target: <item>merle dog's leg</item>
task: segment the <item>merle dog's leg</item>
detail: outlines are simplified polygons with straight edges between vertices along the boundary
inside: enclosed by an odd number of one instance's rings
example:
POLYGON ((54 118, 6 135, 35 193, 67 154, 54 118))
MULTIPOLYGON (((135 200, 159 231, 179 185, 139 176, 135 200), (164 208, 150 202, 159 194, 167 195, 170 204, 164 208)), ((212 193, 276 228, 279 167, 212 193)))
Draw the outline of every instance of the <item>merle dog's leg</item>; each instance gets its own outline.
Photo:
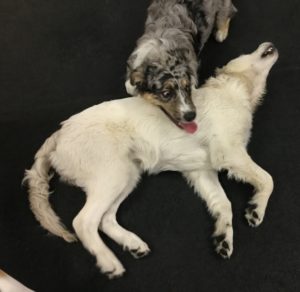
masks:
POLYGON ((139 258, 144 256, 148 254, 150 250, 147 244, 135 234, 127 230, 118 224, 116 217, 117 211, 120 205, 123 201, 133 189, 136 185, 139 178, 139 173, 137 172, 131 175, 129 183, 123 191, 120 197, 114 202, 110 208, 104 215, 102 219, 101 223, 99 227, 102 231, 124 248, 124 249, 129 251, 135 258, 139 258))
POLYGON ((237 11, 237 10, 232 3, 231 0, 224 0, 222 5, 216 16, 216 26, 215 37, 218 42, 222 42, 227 38, 228 34, 230 21, 237 11))
POLYGON ((215 230, 213 235, 214 239, 214 243, 216 248, 216 252, 220 254, 224 258, 228 258, 231 256, 233 249, 233 239, 232 216, 231 204, 226 195, 222 187, 219 182, 217 172, 213 170, 202 170, 200 171, 185 172, 184 175, 199 195, 206 203, 209 211, 216 220, 215 225, 215 230))

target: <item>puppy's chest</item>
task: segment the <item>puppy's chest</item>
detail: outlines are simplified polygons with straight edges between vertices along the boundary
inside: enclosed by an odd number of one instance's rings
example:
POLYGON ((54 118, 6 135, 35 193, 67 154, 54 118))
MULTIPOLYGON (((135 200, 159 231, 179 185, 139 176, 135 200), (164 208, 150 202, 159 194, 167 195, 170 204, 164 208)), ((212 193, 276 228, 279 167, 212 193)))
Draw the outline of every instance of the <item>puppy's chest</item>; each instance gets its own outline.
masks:
POLYGON ((155 146, 150 143, 145 142, 138 146, 140 148, 135 150, 135 160, 143 170, 152 173, 157 173, 163 171, 188 171, 207 167, 209 163, 208 158, 207 149, 202 142, 194 138, 192 139, 186 137, 182 138, 172 139, 167 139, 156 145, 155 146))

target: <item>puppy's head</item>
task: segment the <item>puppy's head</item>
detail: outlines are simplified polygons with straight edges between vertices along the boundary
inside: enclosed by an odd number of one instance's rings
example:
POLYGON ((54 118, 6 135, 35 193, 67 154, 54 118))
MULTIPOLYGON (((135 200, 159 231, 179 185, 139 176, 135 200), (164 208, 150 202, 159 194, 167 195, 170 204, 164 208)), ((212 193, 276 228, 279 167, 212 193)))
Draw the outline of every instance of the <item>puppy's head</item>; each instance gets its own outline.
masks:
POLYGON ((254 104, 256 104, 265 91, 266 80, 270 70, 277 60, 279 55, 278 51, 274 45, 269 42, 265 42, 260 45, 255 51, 250 54, 244 55, 230 61, 227 65, 222 68, 217 70, 217 74, 223 73, 232 74, 239 76, 246 81, 249 92, 254 104))
POLYGON ((193 122, 196 116, 196 110, 191 95, 192 87, 194 84, 194 80, 188 67, 184 64, 175 64, 171 66, 167 66, 154 62, 149 62, 142 65, 130 73, 130 83, 136 87, 136 91, 144 98, 153 104, 160 107, 175 124, 190 133, 195 132, 197 128, 196 124, 193 122))

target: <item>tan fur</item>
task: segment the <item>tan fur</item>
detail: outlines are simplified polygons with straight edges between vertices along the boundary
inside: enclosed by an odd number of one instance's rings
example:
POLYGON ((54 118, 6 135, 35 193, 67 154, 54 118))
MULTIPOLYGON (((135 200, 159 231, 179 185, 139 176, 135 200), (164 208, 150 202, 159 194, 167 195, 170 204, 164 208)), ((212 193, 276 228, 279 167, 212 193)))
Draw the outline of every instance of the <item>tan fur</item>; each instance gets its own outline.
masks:
POLYGON ((171 117, 179 120, 180 118, 180 113, 178 110, 178 100, 176 99, 171 99, 171 100, 167 102, 163 102, 157 98, 154 94, 148 93, 146 93, 141 95, 143 98, 152 104, 158 106, 162 107, 168 114, 171 117))
POLYGON ((219 23, 218 25, 218 29, 224 33, 224 35, 228 35, 228 32, 231 18, 230 20, 230 18, 226 18, 228 19, 224 21, 219 23))

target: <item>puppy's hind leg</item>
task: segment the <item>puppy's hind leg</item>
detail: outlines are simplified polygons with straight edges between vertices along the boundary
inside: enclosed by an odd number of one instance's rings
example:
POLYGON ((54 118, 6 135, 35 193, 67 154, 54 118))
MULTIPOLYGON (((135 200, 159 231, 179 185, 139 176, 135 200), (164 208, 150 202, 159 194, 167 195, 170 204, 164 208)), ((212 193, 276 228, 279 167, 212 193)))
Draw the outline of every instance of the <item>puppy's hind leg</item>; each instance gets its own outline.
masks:
POLYGON ((237 10, 230 0, 223 0, 223 5, 218 12, 216 16, 216 24, 215 38, 218 42, 222 42, 226 39, 228 35, 230 22, 233 17, 237 11, 237 10))
POLYGON ((128 250, 135 258, 140 258, 147 255, 150 251, 150 250, 147 244, 135 234, 127 230, 118 224, 116 217, 117 211, 120 205, 123 201, 130 193, 136 185, 139 178, 139 174, 137 170, 134 170, 130 176, 130 180, 120 196, 112 205, 108 211, 104 215, 101 222, 99 228, 112 239, 122 246, 124 250, 128 250))
POLYGON ((87 199, 85 205, 73 221, 73 227, 78 237, 89 252, 95 256, 97 261, 97 265, 100 269, 102 273, 106 274, 110 279, 121 276, 125 271, 122 265, 110 249, 103 242, 98 233, 98 227, 104 214, 111 206, 115 200, 119 197, 126 185, 128 180, 128 177, 125 170, 119 167, 115 167, 110 171, 108 170, 101 172, 99 176, 90 181, 86 187, 87 195, 87 199))
POLYGON ((192 186, 199 195, 206 203, 209 211, 216 220, 215 225, 215 230, 213 235, 215 248, 216 252, 224 258, 230 258, 233 250, 233 239, 232 216, 231 204, 226 195, 218 179, 218 175, 216 171, 212 170, 203 170, 199 171, 185 172, 184 175, 192 186))

